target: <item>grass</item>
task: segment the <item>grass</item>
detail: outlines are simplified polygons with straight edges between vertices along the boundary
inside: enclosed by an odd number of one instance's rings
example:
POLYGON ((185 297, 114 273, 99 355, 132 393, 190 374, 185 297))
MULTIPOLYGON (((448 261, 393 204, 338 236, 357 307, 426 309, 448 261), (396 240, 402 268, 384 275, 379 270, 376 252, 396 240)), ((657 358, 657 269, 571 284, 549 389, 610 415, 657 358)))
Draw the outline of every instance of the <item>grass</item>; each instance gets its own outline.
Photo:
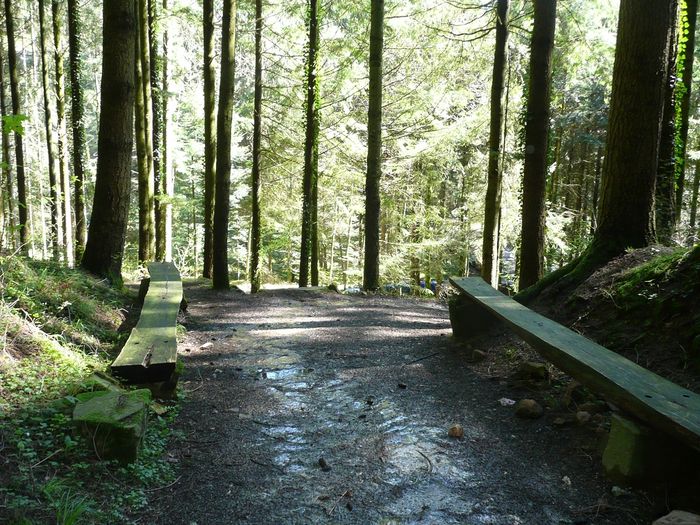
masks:
POLYGON ((165 448, 172 435, 170 425, 177 412, 177 406, 159 407, 158 414, 152 413, 139 460, 128 466, 97 460, 89 442, 75 431, 70 417, 77 393, 95 388, 89 377, 93 371, 105 369, 128 334, 119 330, 133 301, 133 293, 112 288, 108 284, 76 270, 71 270, 52 263, 30 261, 19 257, 0 257, 0 523, 35 524, 132 523, 135 516, 148 505, 152 489, 166 485, 176 479, 172 464, 163 459, 165 448))

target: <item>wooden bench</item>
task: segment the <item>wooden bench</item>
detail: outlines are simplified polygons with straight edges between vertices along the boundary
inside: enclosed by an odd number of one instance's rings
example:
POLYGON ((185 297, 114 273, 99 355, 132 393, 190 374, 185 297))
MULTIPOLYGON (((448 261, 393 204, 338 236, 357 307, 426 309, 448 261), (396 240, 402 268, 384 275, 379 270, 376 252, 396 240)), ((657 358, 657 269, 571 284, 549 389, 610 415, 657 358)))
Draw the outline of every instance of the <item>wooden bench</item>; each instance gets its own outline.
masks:
POLYGON ((176 327, 178 314, 183 295, 182 284, 178 270, 172 263, 152 263, 147 266, 150 277, 139 320, 121 351, 111 366, 112 374, 127 384, 145 384, 171 381, 176 371, 177 353, 176 327))
POLYGON ((700 396, 672 382, 601 346, 579 334, 531 310, 494 289, 479 277, 450 278, 453 285, 462 292, 460 302, 452 305, 450 313, 453 330, 456 336, 473 336, 483 332, 487 328, 500 321, 512 329, 547 360, 591 389, 600 393, 610 402, 647 424, 695 449, 700 451, 700 396))

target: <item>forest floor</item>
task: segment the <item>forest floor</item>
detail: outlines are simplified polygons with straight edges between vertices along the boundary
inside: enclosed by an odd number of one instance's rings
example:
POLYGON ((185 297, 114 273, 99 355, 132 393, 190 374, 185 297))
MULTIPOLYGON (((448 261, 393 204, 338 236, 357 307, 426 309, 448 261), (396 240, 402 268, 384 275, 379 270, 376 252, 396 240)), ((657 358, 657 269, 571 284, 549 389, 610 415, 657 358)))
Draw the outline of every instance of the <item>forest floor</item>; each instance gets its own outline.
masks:
POLYGON ((270 290, 254 296, 212 291, 200 283, 185 285, 189 307, 185 322, 188 332, 179 349, 187 370, 180 387, 187 393, 176 426, 184 437, 171 443, 168 456, 180 471, 176 482, 159 490, 141 522, 198 525, 241 523, 270 524, 319 523, 396 524, 400 523, 525 524, 643 524, 662 513, 645 494, 612 487, 603 477, 597 448, 605 426, 600 419, 579 425, 555 426, 565 408, 557 408, 566 383, 554 378, 541 390, 510 379, 520 360, 531 358, 528 348, 506 336, 475 341, 473 346, 487 352, 485 361, 469 363, 473 348, 453 340, 446 307, 434 301, 382 296, 351 296, 316 290, 270 290), (546 407, 544 417, 530 421, 516 418, 509 400, 537 398, 546 407), (465 436, 460 439, 447 436, 452 424, 462 424, 465 436))

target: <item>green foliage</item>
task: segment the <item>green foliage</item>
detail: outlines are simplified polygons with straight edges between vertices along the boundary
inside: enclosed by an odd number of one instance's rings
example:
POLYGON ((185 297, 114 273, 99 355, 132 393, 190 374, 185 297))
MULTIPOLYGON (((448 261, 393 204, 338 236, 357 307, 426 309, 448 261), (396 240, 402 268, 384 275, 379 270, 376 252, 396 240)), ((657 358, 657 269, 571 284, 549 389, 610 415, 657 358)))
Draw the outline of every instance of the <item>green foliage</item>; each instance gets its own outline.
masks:
POLYGON ((132 523, 132 516, 149 504, 149 489, 171 482, 175 476, 171 464, 162 458, 171 433, 169 427, 177 413, 177 407, 159 407, 158 414, 152 414, 139 461, 127 467, 98 461, 92 451, 91 443, 76 432, 70 416, 78 392, 95 388, 88 378, 93 370, 105 368, 110 360, 108 355, 124 336, 116 331, 124 319, 124 309, 132 300, 131 294, 117 290, 77 270, 70 270, 51 263, 32 262, 18 257, 0 258, 0 425, 0 447, 3 457, 3 467, 0 471, 0 523, 53 523, 69 525, 83 523, 132 523))
POLYGON ((620 299, 619 305, 629 308, 653 301, 658 300, 658 289, 660 284, 677 269, 680 263, 685 260, 688 253, 687 249, 678 249, 670 253, 662 254, 639 266, 632 269, 624 274, 616 285, 615 296, 620 299))
POLYGON ((23 122, 29 119, 27 116, 20 114, 16 115, 6 115, 2 117, 2 125, 4 133, 16 133, 20 135, 24 135, 24 129, 23 122))

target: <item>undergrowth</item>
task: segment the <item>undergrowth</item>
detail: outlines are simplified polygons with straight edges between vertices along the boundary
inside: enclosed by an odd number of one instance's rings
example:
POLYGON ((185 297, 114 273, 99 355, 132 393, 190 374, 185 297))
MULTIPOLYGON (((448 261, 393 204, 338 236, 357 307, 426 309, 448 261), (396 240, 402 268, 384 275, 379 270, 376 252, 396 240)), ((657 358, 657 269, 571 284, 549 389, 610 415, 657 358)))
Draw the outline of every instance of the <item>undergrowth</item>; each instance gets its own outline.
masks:
POLYGON ((169 424, 176 414, 177 406, 158 407, 158 413, 152 413, 138 462, 125 467, 113 462, 98 461, 89 442, 75 430, 70 417, 76 393, 95 387, 88 378, 93 371, 105 369, 128 334, 118 330, 126 318, 127 308, 133 301, 133 293, 117 289, 78 270, 71 270, 52 263, 30 261, 20 257, 0 257, 0 523, 35 524, 132 523, 132 517, 145 507, 155 490, 172 482, 175 476, 172 464, 163 459, 165 447, 171 435, 169 424))

